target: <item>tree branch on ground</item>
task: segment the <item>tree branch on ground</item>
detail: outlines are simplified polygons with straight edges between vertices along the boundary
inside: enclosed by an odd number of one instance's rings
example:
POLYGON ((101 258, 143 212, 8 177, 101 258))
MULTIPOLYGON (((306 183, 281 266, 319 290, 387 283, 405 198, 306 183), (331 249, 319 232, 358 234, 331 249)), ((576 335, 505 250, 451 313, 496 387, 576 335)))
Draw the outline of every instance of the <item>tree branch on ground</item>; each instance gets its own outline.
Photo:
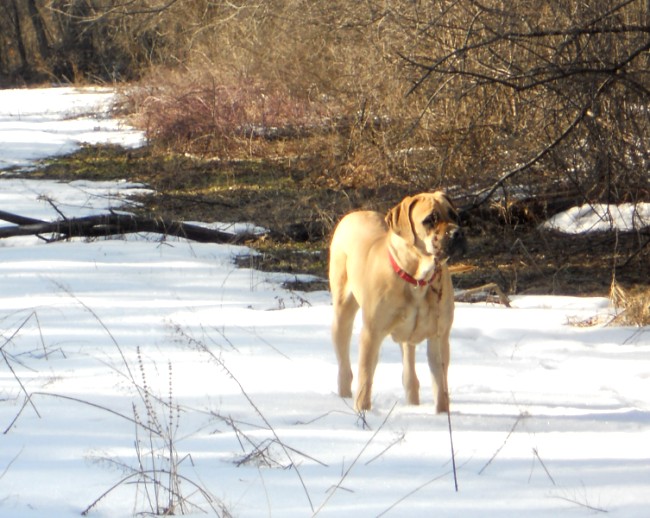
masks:
POLYGON ((0 219, 13 223, 18 225, 0 227, 0 239, 12 237, 33 235, 38 236, 47 241, 57 241, 77 237, 93 238, 134 233, 153 233, 178 237, 204 243, 219 243, 236 244, 260 237, 253 234, 234 234, 193 224, 161 218, 152 218, 124 213, 111 212, 107 214, 95 215, 48 222, 22 216, 0 210, 0 219), (53 237, 43 238, 43 236, 51 233, 53 237))

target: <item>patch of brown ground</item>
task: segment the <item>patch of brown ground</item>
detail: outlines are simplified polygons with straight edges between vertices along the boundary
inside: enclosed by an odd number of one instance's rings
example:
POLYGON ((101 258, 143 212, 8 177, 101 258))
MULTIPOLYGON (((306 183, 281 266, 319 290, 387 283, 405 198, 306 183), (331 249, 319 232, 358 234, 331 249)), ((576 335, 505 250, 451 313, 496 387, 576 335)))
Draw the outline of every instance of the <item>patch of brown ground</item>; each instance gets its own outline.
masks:
MULTIPOLYGON (((414 194, 414 188, 382 178, 355 186, 343 178, 332 175, 317 161, 307 158, 225 161, 156 153, 146 149, 127 151, 108 146, 92 146, 70 156, 50 161, 30 176, 70 179, 88 178, 93 179, 123 178, 148 184, 157 193, 142 199, 144 213, 188 221, 252 222, 270 230, 270 234, 248 244, 260 253, 254 260, 256 268, 315 275, 323 279, 315 288, 326 288, 327 252, 329 237, 337 221, 347 212, 361 208, 386 211, 408 194, 414 194)), ((537 221, 528 220, 518 224, 504 224, 499 213, 485 210, 467 214, 468 252, 461 262, 474 266, 472 271, 454 276, 457 288, 469 288, 495 281, 507 293, 608 295, 614 274, 621 287, 649 286, 650 281, 650 232, 621 234, 603 233, 573 236, 540 230, 537 221)))

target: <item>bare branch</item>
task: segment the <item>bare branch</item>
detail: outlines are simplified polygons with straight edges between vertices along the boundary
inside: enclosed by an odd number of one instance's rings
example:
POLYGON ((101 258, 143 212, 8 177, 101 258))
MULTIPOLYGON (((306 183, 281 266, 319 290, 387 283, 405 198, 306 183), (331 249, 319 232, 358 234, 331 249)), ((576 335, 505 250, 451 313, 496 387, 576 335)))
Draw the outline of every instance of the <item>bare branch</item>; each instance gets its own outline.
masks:
POLYGON ((476 209, 492 197, 496 191, 507 181, 516 175, 530 168, 537 163, 568 137, 583 120, 587 115, 599 95, 612 83, 614 79, 610 77, 605 80, 598 89, 592 99, 586 104, 567 128, 551 143, 536 154, 535 156, 525 163, 518 166, 505 173, 489 188, 484 190, 476 195, 475 199, 469 207, 464 207, 463 210, 469 210, 476 209))

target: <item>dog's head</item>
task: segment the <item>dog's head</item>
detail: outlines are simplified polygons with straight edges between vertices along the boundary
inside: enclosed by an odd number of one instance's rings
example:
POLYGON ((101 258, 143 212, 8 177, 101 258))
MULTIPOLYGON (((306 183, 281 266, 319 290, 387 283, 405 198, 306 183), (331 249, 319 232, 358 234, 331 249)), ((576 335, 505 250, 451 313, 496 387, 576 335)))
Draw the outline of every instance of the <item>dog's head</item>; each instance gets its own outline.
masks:
POLYGON ((410 244, 442 261, 466 251, 466 240, 459 223, 458 213, 451 200, 445 193, 439 191, 431 193, 423 193, 407 197, 399 204, 390 210, 386 217, 386 222, 390 230, 397 234, 410 244))

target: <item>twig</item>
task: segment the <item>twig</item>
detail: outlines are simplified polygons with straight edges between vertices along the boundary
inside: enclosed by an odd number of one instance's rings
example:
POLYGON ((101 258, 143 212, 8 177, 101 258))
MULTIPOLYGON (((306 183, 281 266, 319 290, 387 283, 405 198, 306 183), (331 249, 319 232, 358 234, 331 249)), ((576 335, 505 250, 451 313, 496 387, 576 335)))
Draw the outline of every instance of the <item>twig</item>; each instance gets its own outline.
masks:
POLYGON ((38 391, 30 394, 31 397, 38 396, 52 397, 67 400, 89 406, 109 413, 138 425, 142 428, 157 435, 158 431, 151 427, 133 418, 105 406, 75 397, 62 394, 43 392, 38 391))
MULTIPOLYGON (((4 361, 26 397, 26 403, 29 403, 38 417, 40 418, 41 416, 31 399, 31 395, 29 393, 11 364, 9 356, 4 349, 7 344, 12 342, 13 340, 26 324, 31 319, 35 312, 30 313, 23 321, 5 341, 0 348, 0 353, 4 361)), ((15 422, 15 418, 8 428, 3 432, 6 434, 8 430, 12 427, 15 422)))
POLYGON ((340 410, 331 410, 321 415, 317 416, 312 419, 305 421, 296 421, 294 424, 299 426, 304 425, 309 425, 314 423, 329 416, 334 414, 338 414, 349 415, 349 412, 344 411, 340 410))
POLYGON ((522 418, 524 414, 520 414, 515 421, 503 442, 497 449, 487 463, 479 470, 478 474, 481 475, 493 461, 497 457, 500 452, 506 445, 510 437, 515 430, 522 418))
POLYGON ((558 486, 557 485, 555 481, 551 475, 545 464, 539 455, 538 451, 536 447, 533 447, 532 451, 546 473, 548 477, 554 486, 558 486))
POLYGON ((69 221, 67 217, 58 207, 54 202, 54 201, 51 197, 47 196, 41 196, 40 198, 43 200, 47 201, 52 208, 59 214, 64 222, 68 222, 69 221))
POLYGON ((445 392, 447 397, 447 416, 448 426, 450 445, 450 450, 452 463, 452 467, 455 491, 458 492, 458 484, 456 464, 454 446, 453 441, 452 424, 451 420, 450 403, 449 389, 448 384, 446 373, 447 373, 447 367, 443 362, 442 368, 444 387, 445 392))
POLYGON ((286 455, 294 469, 303 489, 305 495, 313 513, 314 510, 313 503, 303 478, 298 467, 292 458, 289 452, 289 448, 281 441, 274 428, 255 403, 238 380, 225 364, 223 360, 216 355, 203 343, 189 336, 180 329, 178 329, 182 336, 190 341, 190 343, 207 354, 216 362, 238 387, 241 393, 264 423, 286 455))
POLYGON ((448 407, 447 413, 449 434, 450 445, 453 475, 455 491, 456 493, 459 490, 458 485, 457 472, 453 439, 451 417, 451 413, 448 407))
POLYGON ((366 466, 370 464, 382 456, 390 449, 397 444, 403 441, 405 437, 405 433, 401 433, 398 437, 379 453, 365 463, 366 466))
POLYGON ((605 513, 609 512, 607 509, 596 507, 586 503, 578 501, 579 500, 563 496, 555 495, 554 498, 555 498, 569 502, 588 509, 596 512, 605 513))
POLYGON ((357 426, 359 426, 360 425, 363 430, 369 430, 371 429, 366 419, 366 411, 364 410, 360 410, 362 411, 357 412, 357 426))
MULTIPOLYGON (((49 354, 46 347, 42 329, 38 315, 39 314, 35 311, 34 310, 33 315, 36 321, 37 326, 39 333, 40 340, 43 350, 44 357, 47 361, 49 358, 49 354)), ((65 358, 65 353, 64 356, 65 358)))
POLYGON ((358 461, 361 456, 373 441, 377 435, 383 428, 386 423, 391 416, 398 402, 395 402, 386 416, 378 428, 369 439, 343 474, 338 483, 329 490, 328 495, 321 504, 316 511, 312 513, 312 518, 318 515, 333 496, 336 491, 341 488, 342 484, 358 461))
POLYGON ((12 458, 0 474, 0 480, 5 476, 11 467, 16 461, 22 453, 24 449, 24 445, 19 452, 12 458))
POLYGON ((15 371, 8 358, 4 350, 0 350, 0 352, 6 364, 25 395, 26 400, 31 406, 38 417, 41 418, 41 416, 37 409, 33 403, 31 397, 32 394, 29 393, 19 377, 15 371))
MULTIPOLYGON (((379 518, 383 516, 413 495, 426 487, 434 482, 442 479, 448 475, 452 473, 452 471, 447 471, 431 479, 412 490, 398 500, 386 509, 376 516, 379 518)), ((459 467, 462 468, 471 459, 468 459, 459 467)))

